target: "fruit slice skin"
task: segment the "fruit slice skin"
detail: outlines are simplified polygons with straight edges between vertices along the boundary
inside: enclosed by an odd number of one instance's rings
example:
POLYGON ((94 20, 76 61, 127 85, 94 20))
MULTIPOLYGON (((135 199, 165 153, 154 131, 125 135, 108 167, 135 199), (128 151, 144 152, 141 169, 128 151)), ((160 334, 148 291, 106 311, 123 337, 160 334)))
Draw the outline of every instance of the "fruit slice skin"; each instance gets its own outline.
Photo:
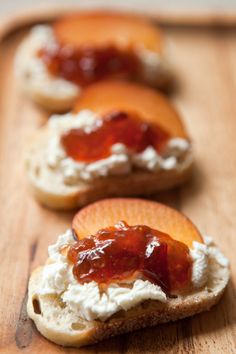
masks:
POLYGON ((101 115, 103 115, 113 111, 121 111, 139 116, 143 120, 147 122, 160 125, 165 130, 173 137, 180 137, 188 139, 187 133, 179 115, 169 101, 160 92, 142 85, 119 81, 107 80, 92 85, 83 90, 83 91, 77 102, 75 103, 73 111, 78 112, 84 109, 89 109, 101 115))
POLYGON ((122 50, 129 50, 137 46, 142 47, 157 53, 161 53, 162 43, 162 36, 160 31, 158 28, 142 17, 135 16, 130 14, 109 12, 110 11, 91 11, 67 15, 56 21, 53 26, 55 36, 58 42, 63 45, 70 45, 74 47, 79 47, 83 46, 88 47, 103 47, 113 45, 122 50))
POLYGON ((159 203, 142 199, 120 198, 115 198, 111 199, 106 199, 92 204, 82 209, 75 215, 72 223, 72 227, 80 239, 94 234, 99 230, 106 227, 112 226, 119 221, 124 221, 130 225, 145 225, 165 233, 172 237, 174 239, 184 243, 191 248, 193 241, 196 241, 202 243, 203 241, 200 233, 191 221, 185 216, 179 212, 169 207, 159 203))

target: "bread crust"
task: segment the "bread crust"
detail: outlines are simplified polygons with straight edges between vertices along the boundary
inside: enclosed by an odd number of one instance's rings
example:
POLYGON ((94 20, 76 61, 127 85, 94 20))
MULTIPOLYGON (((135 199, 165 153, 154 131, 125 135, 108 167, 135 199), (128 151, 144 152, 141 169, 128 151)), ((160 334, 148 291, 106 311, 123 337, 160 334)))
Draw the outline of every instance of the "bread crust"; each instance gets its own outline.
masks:
POLYGON ((155 172, 151 172, 138 169, 133 172, 126 175, 118 176, 101 177, 89 182, 81 180, 77 185, 64 187, 59 180, 57 183, 57 173, 52 171, 47 183, 40 183, 40 172, 45 165, 43 154, 46 148, 48 140, 48 131, 46 127, 36 133, 32 141, 29 145, 27 150, 26 167, 32 191, 38 200, 46 207, 57 210, 65 210, 74 209, 80 207, 97 200, 109 197, 150 195, 157 192, 175 187, 182 184, 190 177, 193 163, 192 156, 189 156, 189 161, 185 164, 181 170, 166 171, 162 170, 155 172))
POLYGON ((78 89, 77 95, 73 95, 62 98, 58 98, 57 96, 47 95, 47 93, 42 89, 32 89, 32 87, 29 83, 27 79, 22 77, 22 79, 20 83, 22 91, 24 91, 28 97, 37 104, 43 108, 51 112, 62 113, 69 111, 73 106, 79 94, 79 90, 78 89))
MULTIPOLYGON (((229 278, 229 270, 228 266, 221 266, 214 255, 210 258, 209 265, 209 273, 208 280, 205 286, 190 293, 180 295, 176 298, 168 298, 167 303, 162 303, 157 301, 151 300, 146 301, 137 306, 127 311, 120 311, 104 322, 100 321, 90 321, 82 320, 80 330, 71 330, 70 328, 60 329, 56 324, 46 320, 42 314, 35 313, 33 305, 33 300, 36 296, 36 290, 41 277, 42 267, 35 270, 30 278, 29 287, 29 293, 27 307, 29 317, 33 319, 38 330, 48 339, 60 345, 78 347, 94 343, 109 337, 166 322, 174 321, 208 310, 219 301, 228 282, 229 278)), ((54 306, 58 303, 55 298, 48 306, 54 306)), ((48 301, 47 299, 43 300, 40 297, 40 301, 48 301)))

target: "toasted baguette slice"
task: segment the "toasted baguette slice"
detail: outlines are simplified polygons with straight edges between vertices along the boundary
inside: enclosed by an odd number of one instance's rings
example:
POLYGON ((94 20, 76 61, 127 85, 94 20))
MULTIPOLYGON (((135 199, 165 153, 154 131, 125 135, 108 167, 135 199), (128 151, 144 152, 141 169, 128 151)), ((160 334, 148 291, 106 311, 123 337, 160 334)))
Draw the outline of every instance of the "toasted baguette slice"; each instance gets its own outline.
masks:
MULTIPOLYGON (((195 246, 194 242, 202 244, 204 242, 207 247, 207 268, 201 269, 197 260, 192 272, 197 268, 204 278, 204 282, 198 283, 200 288, 189 287, 173 296, 167 296, 167 301, 163 302, 149 299, 133 306, 128 309, 117 312, 105 320, 85 320, 80 308, 72 310, 69 303, 62 301, 63 292, 59 295, 50 296, 45 293, 40 295, 41 285, 43 288, 45 273, 42 275, 43 267, 36 269, 31 276, 29 284, 29 294, 27 308, 29 316, 33 319, 39 331, 47 338, 56 343, 66 346, 80 346, 90 344, 111 336, 164 322, 172 321, 192 315, 208 309, 218 302, 227 284, 229 277, 228 261, 209 237, 203 238, 195 226, 186 216, 171 208, 161 204, 145 200, 135 199, 116 198, 108 199, 92 204, 77 212, 72 222, 72 228, 79 239, 95 234, 99 230, 115 224, 119 220, 124 220, 130 225, 145 224, 170 235, 173 239, 184 243, 194 250, 195 246)), ((201 263, 205 263, 202 252, 198 259, 201 263)), ((64 240, 61 244, 61 250, 64 250, 64 240)), ((49 259, 47 264, 58 260, 49 259)), ((66 290, 71 286, 67 283, 66 290)), ((196 258, 192 260, 196 262, 196 258)))
POLYGON ((80 180, 76 185, 67 185, 63 183, 60 173, 49 168, 46 163, 47 146, 49 137, 49 132, 45 127, 36 133, 32 142, 28 148, 26 162, 26 168, 32 190, 37 199, 45 206, 57 210, 63 210, 74 209, 85 205, 93 201, 113 196, 132 196, 149 195, 159 191, 169 189, 184 183, 191 175, 193 161, 191 153, 186 160, 181 169, 168 171, 166 170, 160 170, 156 172, 150 172, 139 169, 137 169, 127 175, 102 177, 89 181, 80 180))
POLYGON ((220 265, 213 253, 209 261, 209 277, 206 285, 202 288, 186 295, 182 295, 175 298, 169 298, 167 302, 163 303, 153 300, 149 300, 127 311, 121 311, 114 315, 105 322, 99 321, 87 321, 83 319, 78 314, 70 312, 56 296, 40 296, 36 295, 41 276, 42 268, 39 268, 34 271, 30 279, 27 309, 30 318, 34 320, 37 328, 42 335, 54 342, 61 345, 79 347, 93 343, 115 335, 166 322, 173 321, 190 316, 208 310, 219 301, 227 284, 229 277, 229 270, 227 266, 220 265))
MULTIPOLYGON (((46 125, 38 131, 28 148, 27 157, 27 170, 32 187, 35 194, 39 201, 49 208, 58 209, 71 209, 82 206, 96 200, 107 197, 114 196, 128 196, 149 195, 159 191, 171 188, 179 185, 185 182, 190 176, 193 162, 191 150, 188 151, 184 161, 179 169, 165 170, 161 169, 155 172, 150 172, 146 170, 138 168, 132 170, 132 173, 120 176, 112 176, 97 178, 92 181, 85 181, 81 180, 75 185, 65 185, 61 175, 55 170, 50 169, 47 165, 46 161, 47 157, 47 146, 49 139, 50 133, 46 125)), ((145 122, 152 124, 156 124, 169 133, 171 138, 177 137, 189 140, 187 133, 179 115, 169 102, 164 96, 152 89, 140 85, 117 81, 104 81, 90 86, 83 91, 81 98, 74 107, 74 112, 76 113, 87 108, 91 110, 97 114, 97 119, 99 119, 109 112, 116 110, 125 112, 136 115, 145 122)))
POLYGON ((173 75, 163 53, 163 39, 159 29, 144 19, 130 15, 106 12, 86 12, 64 17, 47 26, 37 26, 33 28, 20 45, 17 52, 16 59, 16 72, 21 87, 27 94, 30 98, 43 107, 54 112, 63 112, 69 110, 73 105, 82 88, 67 80, 50 75, 46 67, 37 55, 38 51, 44 46, 50 44, 51 38, 64 45, 75 47, 93 46, 93 48, 111 46, 116 47, 124 52, 136 47, 144 49, 141 56, 140 68, 137 79, 139 81, 155 87, 164 88, 168 88, 173 80, 173 75))

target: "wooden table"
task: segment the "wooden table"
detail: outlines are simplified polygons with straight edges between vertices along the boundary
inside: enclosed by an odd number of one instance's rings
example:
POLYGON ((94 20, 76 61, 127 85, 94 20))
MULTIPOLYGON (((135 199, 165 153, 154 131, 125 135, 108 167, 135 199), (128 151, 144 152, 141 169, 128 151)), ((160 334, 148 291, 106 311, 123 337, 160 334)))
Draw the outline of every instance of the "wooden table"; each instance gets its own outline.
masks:
POLYGON ((34 131, 46 121, 47 113, 40 110, 19 93, 13 73, 13 62, 14 52, 25 31, 22 25, 2 38, 0 45, 0 132, 1 183, 0 198, 1 235, 0 252, 1 263, 0 270, 1 289, 0 306, 0 353, 5 354, 27 353, 33 354, 76 353, 197 353, 236 353, 236 271, 235 264, 236 242, 236 61, 236 31, 232 29, 222 29, 174 26, 166 27, 166 32, 170 42, 170 58, 179 80, 178 88, 172 98, 182 114, 194 143, 195 163, 194 176, 188 184, 171 192, 163 193, 152 197, 173 206, 187 214, 199 227, 203 234, 213 235, 217 243, 231 261, 231 280, 222 301, 209 312, 190 318, 114 338, 93 346, 79 350, 62 348, 51 343, 39 335, 31 321, 27 317, 25 307, 29 274, 33 268, 45 261, 48 244, 54 242, 58 234, 71 224, 72 213, 57 213, 41 208, 29 193, 23 167, 23 156, 27 140, 34 131))

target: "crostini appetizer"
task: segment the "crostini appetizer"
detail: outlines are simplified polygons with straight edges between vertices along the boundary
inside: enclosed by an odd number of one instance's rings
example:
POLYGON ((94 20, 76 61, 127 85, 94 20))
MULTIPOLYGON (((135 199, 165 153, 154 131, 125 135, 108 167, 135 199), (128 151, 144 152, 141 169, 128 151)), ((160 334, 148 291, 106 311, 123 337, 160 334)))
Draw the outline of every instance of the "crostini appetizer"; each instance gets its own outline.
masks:
POLYGON ((54 112, 69 110, 77 97, 86 86, 99 80, 119 78, 137 80, 152 86, 161 87, 166 86, 171 80, 171 75, 164 57, 163 38, 158 28, 145 19, 132 15, 108 12, 88 12, 65 15, 49 25, 40 25, 33 28, 21 44, 17 52, 16 61, 16 72, 23 88, 33 100, 54 112))
POLYGON ((210 237, 203 237, 190 220, 176 210, 154 202, 136 199, 107 199, 93 204, 79 211, 74 217, 71 228, 58 238, 57 242, 48 248, 49 258, 45 265, 36 269, 31 275, 27 308, 29 315, 43 336, 60 345, 78 347, 90 344, 112 336, 165 322, 174 321, 209 309, 218 302, 224 291, 229 279, 229 270, 228 261, 210 237))
POLYGON ((155 90, 135 84, 115 81, 107 81, 94 84, 85 89, 72 112, 62 115, 53 115, 44 127, 37 131, 27 151, 27 172, 36 197, 46 206, 56 209, 72 209, 102 198, 113 196, 126 196, 149 195, 158 191, 174 187, 186 181, 190 174, 193 161, 190 142, 182 122, 178 114, 166 98, 155 90))

